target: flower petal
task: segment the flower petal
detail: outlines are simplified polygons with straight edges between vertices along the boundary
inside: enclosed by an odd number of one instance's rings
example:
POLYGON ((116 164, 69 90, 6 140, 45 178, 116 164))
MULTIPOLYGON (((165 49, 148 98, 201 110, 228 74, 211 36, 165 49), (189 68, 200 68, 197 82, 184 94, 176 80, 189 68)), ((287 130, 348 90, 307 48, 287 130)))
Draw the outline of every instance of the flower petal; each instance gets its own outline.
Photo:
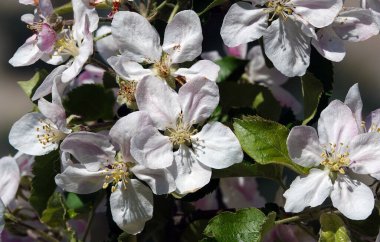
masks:
POLYGON ((361 174, 367 174, 376 173, 380 172, 380 133, 374 132, 359 134, 352 139, 348 146, 349 157, 351 161, 350 168, 355 172, 361 174))
POLYGON ((295 126, 291 130, 287 139, 287 145, 290 157, 295 163, 304 167, 317 167, 322 160, 321 155, 323 151, 318 139, 317 131, 313 127, 307 126, 295 126))
POLYGON ((274 86, 270 86, 269 89, 271 92, 274 98, 279 102, 281 106, 291 108, 294 114, 298 114, 302 109, 302 106, 298 100, 289 92, 280 86, 278 86, 272 85, 274 86))
POLYGON ((362 112, 363 104, 360 93, 358 83, 356 83, 350 88, 345 98, 344 104, 346 104, 352 111, 356 120, 357 124, 359 129, 363 129, 361 128, 362 124, 362 112))
POLYGON ((169 54, 172 63, 182 63, 188 61, 192 61, 201 54, 202 50, 202 40, 203 42, 202 30, 200 20, 198 16, 194 11, 190 10, 185 10, 176 14, 172 20, 167 26, 165 30, 164 38, 164 42, 162 47, 165 52, 169 54))
POLYGON ((179 101, 181 106, 183 117, 184 123, 189 124, 197 124, 202 122, 212 115, 212 113, 215 109, 219 102, 219 91, 218 87, 216 83, 207 79, 199 78, 200 79, 189 82, 185 84, 179 89, 178 93, 179 101))
MULTIPOLYGON (((46 17, 50 17, 54 12, 54 9, 52 5, 51 0, 39 0, 38 3, 38 8, 42 15, 42 16, 46 17)), ((36 0, 35 2, 37 2, 36 0)))
POLYGON ((379 132, 380 124, 380 109, 375 109, 377 110, 372 111, 367 117, 365 121, 366 125, 366 128, 368 132, 379 132))
POLYGON ((37 35, 32 35, 34 36, 29 37, 23 45, 19 47, 13 56, 9 61, 10 64, 15 67, 26 66, 33 64, 42 57, 43 53, 39 48, 37 45, 37 35))
POLYGON ((198 161, 207 166, 213 168, 218 169, 222 169, 230 166, 236 163, 240 163, 243 158, 243 152, 241 148, 240 144, 238 140, 231 130, 231 129, 221 123, 217 122, 210 122, 205 125, 200 132, 192 137, 192 144, 195 156, 198 161))
POLYGON ((197 157, 190 148, 182 144, 179 149, 174 153, 174 160, 173 164, 169 169, 174 176, 178 193, 183 194, 194 192, 199 189, 208 184, 211 178, 211 169, 199 162, 197 157))
POLYGON ((154 127, 148 126, 141 130, 139 134, 131 138, 131 154, 139 164, 151 169, 158 169, 165 168, 171 165, 173 161, 173 146, 168 137, 163 135, 154 127))
POLYGON ((105 177, 107 174, 104 170, 100 171, 91 171, 87 170, 84 166, 78 164, 74 164, 67 167, 62 173, 55 176, 55 182, 59 187, 68 192, 72 192, 80 194, 87 194, 95 192, 102 189, 103 185, 105 181, 105 177))
POLYGON ((153 215, 153 195, 148 187, 147 187, 137 180, 133 179, 126 183, 126 189, 124 189, 122 183, 120 182, 115 191, 111 194, 110 199, 110 203, 111 211, 113 219, 118 226, 124 231, 130 234, 135 234, 140 233, 143 229, 146 221, 150 220, 153 215))
POLYGON ((248 46, 248 44, 241 44, 241 45, 234 47, 229 47, 225 46, 225 52, 226 52, 228 56, 232 56, 237 58, 240 59, 246 59, 247 52, 248 46))
POLYGON ((32 102, 50 94, 52 91, 52 89, 54 81, 56 81, 56 84, 61 87, 58 89, 63 89, 67 86, 60 81, 62 74, 68 67, 67 65, 60 65, 51 71, 41 84, 37 89, 34 94, 32 98, 32 102))
POLYGON ((20 171, 18 165, 16 161, 13 157, 9 156, 5 156, 7 157, 2 157, 0 160, 0 199, 5 204, 3 205, 8 206, 10 203, 15 197, 20 181, 20 171))
POLYGON ((40 133, 37 130, 37 128, 41 128, 41 120, 46 120, 46 117, 40 113, 32 112, 34 113, 29 113, 24 116, 14 123, 9 134, 9 141, 12 146, 23 153, 31 155, 43 155, 48 153, 58 148, 58 143, 49 143, 43 146, 39 141, 37 137, 40 133))
POLYGON ((139 81, 145 77, 151 75, 153 75, 153 73, 150 69, 146 69, 141 65, 137 62, 129 61, 129 58, 128 58, 124 56, 114 56, 107 59, 107 61, 117 74, 121 76, 124 80, 133 81, 139 81))
POLYGON ((134 160, 130 153, 131 138, 141 131, 144 127, 153 126, 153 123, 147 113, 142 111, 136 111, 138 112, 133 112, 122 118, 118 120, 110 130, 109 135, 112 139, 112 143, 121 150, 124 160, 129 161, 134 160))
POLYGON ((25 154, 21 153, 23 152, 19 152, 13 157, 15 158, 20 170, 21 176, 30 175, 31 177, 32 173, 32 165, 33 165, 35 160, 33 156, 25 154))
POLYGON ((291 77, 304 75, 309 64, 310 58, 310 42, 311 38, 301 31, 302 24, 300 22, 296 22, 289 18, 285 22, 279 19, 272 22, 264 36, 264 43, 265 53, 279 71, 285 75, 291 77))
POLYGON ((343 3, 342 0, 290 0, 290 4, 294 5, 294 13, 299 15, 315 27, 320 28, 324 27, 331 24, 342 8, 343 3))
POLYGON ((366 40, 373 36, 377 35, 379 32, 379 27, 375 22, 372 15, 371 11, 367 9, 355 8, 347 8, 341 11, 333 23, 332 27, 336 33, 341 39, 353 42, 357 42, 366 40))
POLYGON ((72 4, 75 23, 73 26, 74 36, 75 38, 79 39, 83 38, 83 29, 88 28, 88 29, 91 33, 95 31, 98 27, 99 17, 95 8, 95 7, 91 6, 89 2, 91 1, 81 0, 72 0, 72 4), (85 22, 88 21, 88 23, 85 22))
POLYGON ((160 60, 161 54, 160 38, 157 32, 148 21, 142 16, 136 13, 128 11, 120 11, 114 15, 112 23, 112 35, 122 54, 127 57, 132 61, 138 62, 140 63, 145 62, 152 63, 160 60))
MULTIPOLYGON (((97 40, 95 45, 98 52, 101 57, 105 60, 106 60, 112 56, 116 56, 119 52, 119 48, 117 44, 112 35, 110 35, 98 40, 97 40)), ((111 26, 106 25, 102 25, 96 32, 96 35, 94 36, 98 37, 102 36, 106 34, 110 34, 112 29, 111 30, 111 26)))
POLYGON ((312 43, 313 45, 321 55, 327 59, 332 60, 330 61, 338 62, 342 61, 346 54, 345 46, 343 40, 337 36, 333 29, 329 26, 324 28, 323 28, 318 31, 317 34, 318 39, 312 39, 312 43))
POLYGON ((187 82, 195 80, 199 78, 205 78, 212 81, 216 81, 217 80, 220 69, 219 65, 218 65, 211 61, 207 60, 200 60, 193 65, 189 68, 180 68, 175 72, 175 76, 183 76, 185 77, 187 82))
POLYGON ((267 27, 268 15, 263 9, 255 7, 248 3, 243 2, 239 2, 232 5, 225 16, 223 22, 221 29, 221 35, 224 42, 228 47, 233 47, 253 41, 261 37, 264 33, 267 27))
POLYGON ((44 23, 43 25, 42 23, 42 29, 38 34, 38 38, 37 45, 41 51, 48 53, 52 52, 54 50, 54 46, 56 42, 56 39, 57 35, 55 31, 49 25, 44 23))
POLYGON ((38 107, 41 113, 55 124, 56 124, 59 129, 65 129, 66 127, 66 118, 65 109, 61 106, 54 103, 51 103, 47 101, 43 98, 41 98, 38 102, 38 107))
POLYGON ((152 190, 154 194, 158 195, 167 194, 168 194, 176 190, 176 187, 174 178, 172 174, 166 169, 149 169, 143 166, 139 165, 135 165, 135 166, 131 168, 131 170, 136 177, 141 180, 147 183, 152 190))
POLYGON ((338 100, 334 100, 322 111, 320 117, 318 121, 318 130, 319 140, 322 146, 323 145, 329 146, 330 143, 338 145, 341 143, 347 145, 351 139, 359 133, 355 118, 354 117, 352 112, 349 107, 338 100))
POLYGON ((164 130, 170 127, 175 127, 176 122, 177 118, 181 111, 178 94, 161 80, 157 78, 152 76, 148 76, 139 82, 137 86, 135 96, 136 96, 136 100, 139 110, 148 112, 150 116, 155 125, 159 129, 164 130))
POLYGON ((60 148, 62 152, 67 152, 71 154, 83 165, 90 171, 98 171, 102 164, 107 164, 114 161, 115 153, 114 148, 110 141, 108 137, 99 133, 94 133, 82 131, 78 132, 75 132, 67 136, 61 144, 60 148))
POLYGON ((307 176, 303 177, 298 176, 292 183, 289 189, 285 191, 284 196, 286 200, 284 208, 286 212, 291 212, 295 213, 300 212, 307 206, 314 207, 318 206, 324 202, 326 198, 330 195, 333 185, 329 176, 329 170, 321 170, 312 168, 307 176))
POLYGON ((366 185, 360 181, 354 180, 345 175, 338 175, 338 177, 334 184, 333 190, 330 195, 334 207, 335 207, 345 216, 350 219, 355 220, 364 220, 371 214, 374 207, 374 199, 373 194, 370 188, 366 185))

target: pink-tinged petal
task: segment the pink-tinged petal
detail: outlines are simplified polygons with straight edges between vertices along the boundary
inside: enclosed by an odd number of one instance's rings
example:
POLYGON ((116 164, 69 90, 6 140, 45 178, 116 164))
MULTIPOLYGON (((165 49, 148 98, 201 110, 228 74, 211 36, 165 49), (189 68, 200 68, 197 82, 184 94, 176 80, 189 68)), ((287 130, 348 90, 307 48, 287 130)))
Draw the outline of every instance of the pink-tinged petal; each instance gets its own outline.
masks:
POLYGON ((352 112, 349 107, 338 100, 334 100, 322 111, 320 117, 318 121, 318 130, 319 140, 321 144, 329 147, 329 143, 338 145, 342 142, 346 146, 359 132, 356 122, 352 112))
POLYGON ((282 87, 273 85, 274 86, 270 86, 269 89, 272 93, 275 99, 279 102, 281 106, 291 108, 294 114, 298 114, 302 109, 302 106, 300 102, 289 92, 283 88, 282 87))
POLYGON ((322 155, 323 150, 319 141, 318 136, 316 131, 313 127, 307 126, 295 126, 291 130, 287 139, 287 145, 290 158, 297 164, 306 167, 317 167, 322 160, 321 153, 322 155))
POLYGON ((74 61, 73 62, 62 74, 62 79, 61 77, 62 82, 66 83, 72 80, 81 72, 84 65, 87 61, 89 57, 93 54, 93 41, 92 34, 88 33, 85 37, 80 46, 79 47, 79 53, 78 55, 74 57, 74 61))
POLYGON ((9 134, 9 142, 13 147, 22 152, 26 154, 33 155, 43 155, 48 153, 58 148, 58 143, 52 143, 50 142, 45 145, 40 143, 37 136, 42 134, 36 129, 42 129, 42 121, 48 122, 54 128, 56 128, 52 122, 46 119, 46 117, 40 113, 33 112, 25 115, 14 123, 9 134))
POLYGON ((294 13, 300 16, 314 26, 318 28, 322 28, 332 23, 339 12, 342 8, 343 3, 342 0, 291 0, 289 4, 296 6, 294 9, 294 13))
POLYGON ((191 149, 184 145, 181 145, 179 149, 174 153, 174 160, 173 165, 169 169, 174 176, 176 184, 177 192, 181 194, 185 194, 193 192, 201 188, 210 182, 212 172, 210 168, 204 165, 198 161, 197 155, 195 155, 191 149))
MULTIPOLYGON (((96 49, 100 56, 105 60, 106 60, 112 56, 116 56, 119 52, 119 48, 116 43, 112 35, 108 36, 96 41, 96 49)), ((111 32, 111 26, 103 25, 98 29, 96 33, 96 37, 98 37, 102 36, 106 34, 110 34, 111 32)))
POLYGON ((257 8, 248 3, 243 2, 239 2, 232 5, 231 7, 225 16, 221 29, 221 35, 224 42, 228 47, 233 47, 253 41, 259 38, 264 34, 267 27, 268 15, 263 9, 257 8))
POLYGON ((367 174, 376 173, 380 172, 380 133, 374 132, 359 134, 352 139, 348 146, 349 157, 351 161, 350 168, 355 172, 361 174, 367 174))
POLYGON ((149 69, 145 69, 143 66, 136 62, 132 61, 130 61, 128 57, 122 56, 113 56, 106 60, 119 76, 125 80, 135 81, 139 81, 145 77, 151 75, 153 75, 153 72, 149 69))
POLYGON ((84 166, 78 164, 74 164, 69 166, 61 173, 55 176, 55 182, 57 186, 68 192, 72 192, 80 194, 86 194, 93 193, 103 188, 103 184, 105 183, 105 176, 109 174, 103 170, 99 171, 91 171, 87 170, 84 166))
POLYGON ((203 42, 202 30, 200 20, 198 16, 194 11, 190 10, 185 10, 176 14, 172 20, 167 26, 165 30, 164 38, 164 42, 162 47, 164 52, 168 53, 170 59, 172 63, 182 63, 188 61, 192 61, 201 54, 202 50, 202 40, 203 42))
POLYGON ((374 207, 374 196, 370 188, 366 185, 360 181, 354 180, 345 175, 338 175, 338 177, 334 184, 333 190, 330 195, 334 207, 338 209, 343 215, 350 219, 355 220, 364 220, 371 214, 374 207))
POLYGON ((309 174, 307 176, 303 177, 298 176, 292 183, 289 189, 285 191, 284 196, 286 200, 284 208, 286 212, 291 212, 295 213, 300 212, 305 208, 309 206, 314 207, 321 205, 330 194, 333 188, 333 185, 329 176, 329 171, 327 170, 311 169, 309 174))
POLYGON ((33 14, 23 14, 21 17, 21 21, 22 21, 27 24, 32 25, 36 20, 35 18, 37 17, 33 14))
POLYGON ((186 78, 186 81, 190 81, 195 80, 201 78, 205 78, 212 81, 216 81, 220 69, 219 65, 218 65, 211 61, 207 60, 200 60, 193 65, 189 68, 180 68, 175 72, 175 76, 182 76, 186 78))
POLYGON ((228 56, 232 56, 241 59, 246 59, 247 52, 248 46, 248 44, 242 44, 235 47, 231 47, 225 46, 225 52, 226 52, 228 56))
POLYGON ((35 2, 38 2, 38 9, 41 15, 45 17, 50 17, 54 12, 53 6, 52 5, 51 0, 35 0, 35 2))
POLYGON ((154 125, 149 116, 148 113, 141 111, 136 111, 138 112, 133 112, 122 118, 117 121, 111 129, 109 133, 110 136, 114 145, 120 149, 123 155, 124 161, 132 161, 133 159, 130 153, 131 138, 140 132, 143 128, 154 125))
POLYGON ((41 98, 38 102, 38 107, 40 111, 45 117, 49 119, 60 129, 65 129, 66 125, 66 116, 64 108, 61 106, 47 101, 43 98, 41 98))
POLYGON ((151 169, 159 169, 169 167, 173 162, 173 146, 168 136, 162 135, 155 127, 149 126, 141 130, 142 131, 131 139, 131 153, 133 157, 137 162, 139 164, 151 169))
POLYGON ((215 109, 219 102, 219 91, 218 87, 216 83, 207 79, 199 78, 198 80, 194 80, 185 84, 179 89, 178 93, 179 101, 181 106, 183 117, 184 123, 189 124, 197 124, 202 122, 212 115, 212 113, 215 109))
POLYGON ((380 109, 375 109, 377 110, 372 111, 367 117, 365 121, 366 123, 366 128, 368 132, 379 132, 380 130, 380 109))
POLYGON ((144 62, 152 63, 160 60, 162 50, 160 44, 160 38, 156 30, 150 24, 147 19, 137 13, 132 12, 128 11, 120 11, 114 15, 112 23, 112 35, 122 54, 129 58, 133 61, 141 63, 144 62))
POLYGON ((176 190, 176 187, 174 177, 168 169, 149 169, 143 166, 139 165, 135 165, 135 166, 131 168, 131 170, 136 177, 141 180, 147 183, 152 190, 154 194, 158 195, 167 194, 168 194, 176 190))
POLYGON ((156 77, 152 76, 148 76, 139 82, 136 89, 135 95, 138 108, 142 111, 146 111, 150 116, 156 127, 161 130, 165 130, 166 128, 175 127, 178 117, 181 111, 178 94, 165 83, 161 80, 156 77))
POLYGON ((258 185, 255 178, 251 177, 231 177, 229 178, 224 178, 220 179, 220 188, 223 194, 223 201, 225 205, 229 208, 247 208, 253 206, 259 208, 264 206, 266 202, 264 198, 261 195, 258 189, 258 185))
POLYGON ((116 190, 111 193, 110 200, 110 204, 112 216, 113 219, 120 229, 130 234, 136 234, 140 233, 143 229, 146 221, 150 220, 153 216, 153 195, 150 189, 144 185, 136 179, 132 179, 126 182, 126 188, 120 181, 116 190))
POLYGON ((114 162, 115 152, 114 147, 111 143, 108 136, 103 135, 98 133, 93 133, 82 131, 78 132, 75 132, 67 136, 62 142, 60 147, 61 151, 70 153, 72 155, 84 166, 90 171, 98 171, 103 164, 108 164, 114 162))
POLYGON ((103 82, 103 78, 105 70, 102 68, 89 64, 84 67, 84 71, 79 75, 76 81, 77 86, 78 85, 87 84, 102 84, 103 82))
POLYGON ((264 36, 264 43, 265 53, 279 71, 285 75, 291 77, 304 75, 309 64, 310 58, 310 40, 312 39, 302 32, 300 30, 302 24, 298 22, 295 22, 290 19, 286 21, 282 21, 279 19, 272 22, 264 36))
POLYGON ((20 171, 18 165, 16 161, 13 157, 7 156, 0 159, 0 199, 5 204, 3 205, 8 206, 15 196, 20 182, 20 171))
POLYGON ((313 45, 321 55, 327 59, 332 60, 330 61, 338 62, 342 61, 346 54, 345 46, 343 40, 337 36, 333 29, 329 26, 319 30, 317 33, 318 38, 317 40, 313 39, 312 38, 312 43, 313 45))
POLYGON ((37 35, 32 35, 34 36, 29 37, 23 45, 17 49, 17 50, 13 56, 9 61, 10 64, 15 67, 26 66, 33 64, 38 60, 40 59, 43 53, 44 52, 41 52, 37 45, 37 35))
POLYGON ((34 94, 31 101, 35 101, 43 97, 49 95, 52 91, 54 81, 59 87, 58 89, 63 91, 63 90, 66 86, 66 84, 63 84, 60 79, 61 79, 62 73, 69 67, 66 65, 61 65, 57 67, 48 75, 37 89, 34 94))
POLYGON ((357 42, 366 40, 373 36, 377 35, 379 32, 379 27, 375 22, 373 18, 372 13, 370 10, 358 8, 348 8, 341 11, 335 20, 332 26, 335 32, 341 39, 353 42, 357 42))
POLYGON ((198 161, 207 166, 213 168, 218 169, 222 169, 230 166, 236 163, 240 163, 243 159, 243 152, 240 145, 239 141, 231 130, 231 129, 221 123, 217 122, 210 122, 205 125, 200 132, 195 135, 191 137, 192 143, 193 152, 198 161))
POLYGON ((344 104, 346 104, 352 111, 356 120, 359 130, 363 129, 362 128, 362 112, 363 104, 360 93, 358 84, 356 83, 350 88, 345 98, 344 104))
POLYGON ((19 169, 22 177, 23 176, 28 175, 32 175, 32 165, 33 165, 35 160, 33 156, 25 154, 21 153, 23 152, 18 152, 14 157, 19 167, 19 169))
POLYGON ((73 12, 75 23, 73 26, 73 32, 75 39, 79 39, 83 38, 86 34, 82 32, 86 31, 93 32, 98 28, 99 17, 96 10, 94 6, 90 6, 90 1, 86 0, 72 0, 73 10, 73 12))

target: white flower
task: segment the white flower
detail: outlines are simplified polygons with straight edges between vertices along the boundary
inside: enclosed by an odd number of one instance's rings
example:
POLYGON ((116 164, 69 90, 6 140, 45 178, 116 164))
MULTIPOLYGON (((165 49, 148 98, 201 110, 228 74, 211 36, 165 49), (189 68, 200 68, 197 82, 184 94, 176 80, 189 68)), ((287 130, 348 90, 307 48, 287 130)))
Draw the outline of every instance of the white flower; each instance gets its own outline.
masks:
POLYGON ((332 203, 342 214, 351 219, 356 220, 361 220, 367 218, 371 213, 374 206, 374 199, 371 189, 361 182, 350 177, 348 172, 352 171, 359 174, 367 174, 380 171, 380 151, 378 148, 380 144, 380 134, 376 133, 360 133, 356 121, 350 108, 336 99, 322 112, 318 124, 318 135, 314 128, 307 126, 297 126, 292 129, 288 137, 287 143, 289 154, 293 161, 299 165, 311 168, 310 173, 306 176, 296 178, 284 195, 286 202, 284 207, 286 212, 299 212, 308 206, 314 207, 320 205, 330 195, 332 203))
POLYGON ((38 102, 38 107, 41 112, 34 112, 26 114, 20 119, 14 123, 9 134, 9 141, 12 146, 23 153, 31 155, 44 155, 58 148, 59 142, 65 138, 72 130, 66 128, 66 116, 65 111, 62 105, 60 97, 57 90, 56 85, 53 85, 52 104, 44 99, 40 99, 38 102))
POLYGON ((112 23, 112 35, 121 52, 121 56, 109 57, 108 62, 117 73, 125 80, 138 81, 147 76, 156 76, 167 81, 170 85, 174 85, 173 81, 176 77, 178 82, 182 82, 182 76, 187 80, 191 80, 198 76, 205 77, 212 80, 216 79, 220 67, 210 61, 201 61, 197 62, 190 68, 181 68, 177 70, 177 64, 193 60, 201 54, 203 39, 201 25, 199 18, 195 12, 191 10, 187 10, 177 13, 173 19, 166 27, 162 48, 160 44, 160 38, 157 32, 144 17, 136 13, 122 11, 115 14, 112 23), (138 63, 152 64, 151 69, 146 69, 138 63))
POLYGON ((7 157, 2 157, 0 160, 0 199, 3 203, 3 205, 8 206, 13 200, 15 196, 19 186, 21 176, 20 174, 20 170, 18 165, 16 159, 10 156, 5 156, 7 157))
POLYGON ((75 39, 81 39, 86 38, 86 34, 81 30, 88 28, 88 31, 92 33, 93 32, 98 28, 99 17, 95 8, 91 3, 93 1, 89 0, 72 0, 72 3, 74 19, 75 23, 73 27, 74 35, 75 39), (85 22, 88 21, 88 23, 85 22), (88 18, 87 20, 85 19, 88 18))
POLYGON ((4 228, 5 223, 4 220, 5 207, 1 199, 0 200, 0 237, 1 235, 1 234, 4 228))
POLYGON ((252 1, 252 3, 240 2, 233 5, 225 16, 221 30, 221 35, 225 44, 231 47, 256 40, 263 36, 265 52, 268 57, 277 69, 287 76, 302 76, 305 72, 309 64, 310 58, 310 43, 311 39, 316 37, 313 27, 321 28, 331 24, 342 7, 342 0, 268 0, 266 1, 252 1))
MULTIPOLYGON (((95 45, 97 51, 101 57, 105 60, 113 56, 115 56, 119 54, 119 49, 112 35, 110 35, 98 40, 97 40, 95 45)), ((107 34, 111 34, 111 26, 103 25, 96 32, 96 37, 99 37, 107 34)))
POLYGON ((374 19, 379 27, 380 29, 380 2, 377 0, 361 0, 361 7, 367 9, 371 10, 373 14, 374 19))
POLYGON ((346 54, 345 47, 345 41, 353 42, 357 42, 366 40, 373 36, 377 35, 379 32, 379 27, 374 21, 371 11, 369 10, 357 8, 344 8, 338 15, 330 26, 320 29, 317 33, 318 39, 313 39, 312 42, 313 46, 317 49, 320 54, 329 60, 338 62, 342 60, 346 54))
POLYGON ((175 178, 177 191, 181 193, 191 192, 204 186, 211 180, 211 168, 220 169, 225 168, 242 161, 243 155, 239 142, 230 129, 219 122, 209 122, 199 131, 195 125, 203 123, 213 112, 219 101, 219 93, 216 83, 203 78, 184 84, 179 90, 178 94, 159 79, 151 76, 145 78, 138 83, 136 94, 137 105, 140 110, 148 113, 154 126, 147 126, 131 139, 131 154, 139 164, 152 169, 169 169, 175 178))
MULTIPOLYGON (((64 190, 81 194, 85 194, 92 193, 103 188, 104 189, 111 185, 110 207, 113 219, 121 229, 131 234, 136 234, 142 231, 146 221, 152 218, 153 212, 153 196, 151 190, 136 179, 131 179, 131 169, 133 165, 131 161, 124 159, 124 149, 117 156, 111 141, 107 136, 100 134, 85 132, 77 132, 68 136, 61 144, 61 150, 72 155, 77 161, 67 165, 63 172, 55 177, 56 184, 64 190)), ((132 119, 139 117, 132 117, 132 119)))

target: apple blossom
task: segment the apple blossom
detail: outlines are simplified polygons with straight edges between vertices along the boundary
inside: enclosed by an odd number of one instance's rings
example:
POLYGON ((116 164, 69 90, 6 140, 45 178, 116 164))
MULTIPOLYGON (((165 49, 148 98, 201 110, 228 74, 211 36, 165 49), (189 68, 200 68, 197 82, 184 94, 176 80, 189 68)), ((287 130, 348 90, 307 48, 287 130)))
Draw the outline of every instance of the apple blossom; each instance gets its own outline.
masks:
POLYGON ((357 42, 366 40, 373 36, 377 35, 379 32, 379 28, 375 22, 370 10, 358 8, 343 8, 331 25, 321 29, 317 32, 318 39, 313 39, 312 42, 313 46, 317 49, 320 54, 329 60, 338 62, 342 60, 346 53, 344 45, 345 41, 353 42, 357 42))
POLYGON ((4 228, 5 223, 4 220, 5 207, 1 199, 0 200, 0 237, 1 235, 1 234, 4 228))
POLYGON ((362 8, 368 9, 373 12, 374 18, 374 19, 379 27, 380 29, 380 2, 377 0, 361 0, 360 3, 362 8))
POLYGON ((199 132, 194 125, 203 123, 213 112, 219 101, 219 94, 217 84, 209 80, 200 78, 185 84, 179 89, 178 94, 158 78, 151 76, 145 78, 138 83, 136 93, 136 99, 139 110, 148 112, 154 126, 147 126, 137 135, 131 138, 131 155, 142 165, 151 169, 169 169, 175 178, 177 192, 182 194, 194 191, 206 185, 211 180, 211 168, 220 169, 225 168, 242 161, 243 155, 239 142, 230 129, 219 122, 207 122, 199 132))
POLYGON ((33 112, 25 115, 14 123, 9 134, 9 141, 12 146, 23 153, 31 155, 44 155, 58 148, 59 142, 65 138, 71 131, 71 130, 66 127, 66 117, 65 110, 62 105, 61 100, 56 85, 53 85, 52 103, 51 103, 42 98, 38 102, 38 107, 40 112, 33 112))
POLYGON ((111 26, 106 25, 102 25, 96 32, 96 38, 104 37, 102 38, 97 40, 95 46, 97 51, 101 57, 105 60, 113 56, 115 56, 119 54, 119 49, 112 35, 111 34, 111 26), (103 37, 104 36, 108 34, 110 34, 109 36, 103 37))
POLYGON ((198 76, 206 77, 211 80, 215 80, 218 74, 219 66, 210 61, 201 60, 188 69, 186 68, 177 69, 177 64, 188 61, 192 61, 201 54, 203 37, 199 18, 195 12, 191 10, 185 10, 176 14, 173 19, 166 27, 163 45, 160 45, 160 38, 157 32, 144 17, 136 13, 121 11, 115 14, 112 23, 112 36, 119 48, 122 56, 109 57, 108 62, 120 77, 125 80, 137 82, 147 76, 155 76, 167 81, 172 87, 176 78, 180 82, 191 80, 198 76), (151 68, 147 69, 138 63, 152 64, 151 68))
POLYGON ((276 68, 286 76, 302 76, 305 72, 309 64, 310 54, 310 42, 312 38, 317 38, 313 28, 322 28, 331 24, 342 7, 342 0, 333 0, 329 1, 319 0, 267 0, 265 1, 239 2, 232 5, 225 17, 223 23, 221 30, 221 35, 225 44, 228 46, 233 47, 256 40, 263 36, 265 53, 272 62, 276 68))
POLYGON ((288 136, 287 143, 289 154, 293 162, 304 167, 311 168, 310 173, 305 176, 296 178, 292 183, 290 187, 284 194, 286 200, 284 208, 288 212, 299 212, 308 206, 314 207, 320 205, 330 195, 332 203, 344 216, 354 220, 362 220, 368 217, 371 213, 374 206, 374 199, 371 189, 361 182, 349 177, 350 171, 360 174, 367 174, 380 171, 380 152, 378 148, 380 144, 380 134, 376 133, 360 133, 354 116, 350 108, 338 100, 334 100, 322 112, 318 122, 318 135, 314 128, 307 126, 297 126, 292 129, 288 136))
POLYGON ((112 216, 117 225, 126 232, 133 234, 141 232, 146 221, 152 218, 153 208, 153 196, 151 191, 144 185, 139 180, 131 178, 131 168, 134 164, 128 160, 123 159, 122 153, 116 154, 114 147, 107 136, 100 134, 85 132, 76 132, 67 137, 61 146, 61 150, 69 153, 75 158, 77 162, 73 162, 66 167, 63 172, 55 177, 56 184, 66 191, 82 194, 92 193, 103 188, 104 190, 110 185, 112 186, 111 191, 110 203, 112 216))

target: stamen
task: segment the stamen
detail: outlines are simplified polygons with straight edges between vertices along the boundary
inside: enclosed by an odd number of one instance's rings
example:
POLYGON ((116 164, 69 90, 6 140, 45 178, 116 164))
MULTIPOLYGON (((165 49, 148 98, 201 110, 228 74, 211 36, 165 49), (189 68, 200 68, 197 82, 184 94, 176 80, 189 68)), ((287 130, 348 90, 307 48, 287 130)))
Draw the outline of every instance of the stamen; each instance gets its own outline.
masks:
POLYGON ((55 48, 58 54, 67 54, 75 57, 79 55, 79 48, 77 44, 76 40, 74 40, 73 34, 71 30, 70 30, 66 32, 63 37, 56 41, 56 45, 55 48))
POLYGON ((183 121, 183 116, 184 115, 180 114, 177 120, 177 123, 175 128, 171 128, 167 129, 167 132, 170 140, 175 146, 178 145, 185 144, 190 145, 192 144, 192 140, 191 136, 195 135, 198 131, 197 129, 193 129, 191 124, 185 124, 183 121))
POLYGON ((36 130, 38 133, 36 137, 38 139, 39 143, 43 145, 43 148, 51 144, 55 144, 60 143, 58 142, 62 140, 68 135, 58 129, 56 125, 49 120, 48 119, 42 120, 42 119, 38 121, 41 123, 41 126, 36 128, 36 130))
POLYGON ((42 31, 43 21, 38 21, 40 22, 35 22, 32 24, 27 25, 27 28, 31 30, 35 33, 38 33, 42 31))
POLYGON ((153 70, 157 76, 158 76, 165 80, 169 77, 171 73, 170 64, 168 59, 167 54, 164 53, 162 56, 160 61, 156 62, 153 66, 153 70))
POLYGON ((281 17, 285 20, 287 19, 290 14, 291 16, 294 11, 295 6, 291 3, 290 4, 290 0, 271 0, 266 3, 266 7, 268 7, 263 11, 265 12, 271 15, 271 16, 269 19, 270 22, 272 22, 276 16, 281 17))
POLYGON ((135 94, 137 83, 138 82, 132 81, 127 81, 120 79, 119 83, 118 100, 122 100, 121 101, 123 104, 124 102, 130 105, 134 103, 136 103, 135 94))
POLYGON ((344 145, 343 143, 340 143, 338 149, 336 144, 331 144, 330 142, 330 147, 329 151, 325 146, 325 151, 321 154, 322 160, 321 164, 327 168, 332 172, 338 172, 342 174, 345 174, 345 170, 344 168, 348 166, 351 162, 349 158, 349 154, 347 151, 349 147, 344 145))
POLYGON ((119 184, 119 182, 122 182, 122 185, 125 191, 127 189, 128 179, 130 174, 129 172, 129 168, 128 163, 127 163, 123 161, 116 161, 112 164, 111 164, 109 170, 107 167, 105 170, 108 174, 106 175, 104 180, 103 189, 106 189, 109 185, 110 184, 112 185, 111 190, 111 192, 117 191, 116 190, 119 184), (111 171, 110 172, 110 173, 107 172, 111 171))

